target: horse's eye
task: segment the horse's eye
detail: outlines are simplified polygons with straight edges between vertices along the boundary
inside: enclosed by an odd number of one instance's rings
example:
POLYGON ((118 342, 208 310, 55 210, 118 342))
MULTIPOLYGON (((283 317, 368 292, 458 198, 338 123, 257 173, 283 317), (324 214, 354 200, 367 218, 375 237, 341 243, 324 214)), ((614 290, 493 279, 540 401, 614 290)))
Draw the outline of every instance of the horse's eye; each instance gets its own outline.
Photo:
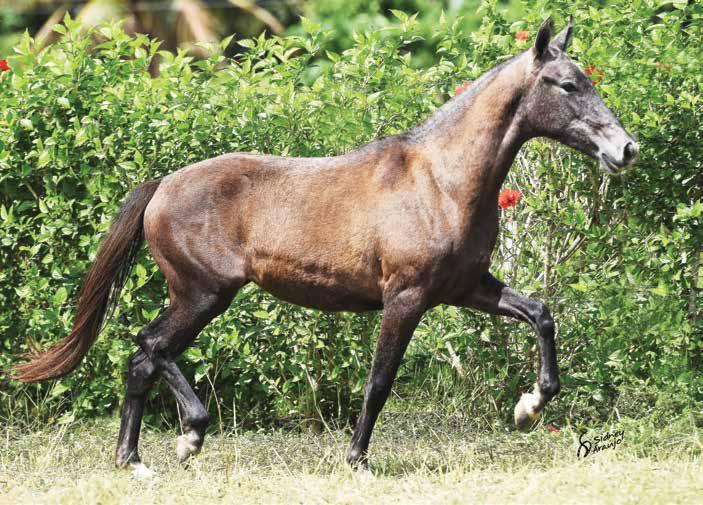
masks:
POLYGON ((560 84, 561 88, 564 90, 569 93, 576 91, 577 89, 574 83, 570 82, 565 82, 560 84))

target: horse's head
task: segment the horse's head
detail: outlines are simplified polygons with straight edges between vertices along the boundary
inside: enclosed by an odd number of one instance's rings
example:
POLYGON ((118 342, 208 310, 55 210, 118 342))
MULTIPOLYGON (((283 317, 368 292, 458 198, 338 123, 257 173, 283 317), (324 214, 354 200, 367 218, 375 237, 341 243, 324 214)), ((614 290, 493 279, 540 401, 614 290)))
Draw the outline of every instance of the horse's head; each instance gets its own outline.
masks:
POLYGON ((541 26, 536 36, 534 45, 524 57, 529 58, 529 88, 524 96, 522 118, 534 136, 543 136, 557 140, 598 160, 605 171, 613 173, 632 165, 638 156, 638 145, 600 98, 591 79, 565 53, 571 38, 573 26, 572 22, 551 41, 551 20, 547 20, 541 26))

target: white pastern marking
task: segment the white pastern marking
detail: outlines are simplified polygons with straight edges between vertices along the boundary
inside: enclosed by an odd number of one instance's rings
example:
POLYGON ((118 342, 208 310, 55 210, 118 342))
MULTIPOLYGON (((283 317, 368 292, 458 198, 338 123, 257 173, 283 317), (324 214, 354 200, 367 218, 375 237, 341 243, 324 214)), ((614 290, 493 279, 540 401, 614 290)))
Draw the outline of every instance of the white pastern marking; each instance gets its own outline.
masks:
POLYGON ((177 438, 176 453, 179 461, 184 461, 189 457, 198 453, 201 450, 200 437, 195 431, 190 431, 177 438))
POLYGON ((520 399, 519 403, 531 419, 535 419, 541 409, 540 410, 540 405, 542 402, 542 395, 540 389, 536 383, 532 393, 523 393, 520 399))
POLYGON ((150 479, 156 476, 154 471, 150 469, 142 463, 131 463, 130 467, 132 471, 132 475, 140 479, 150 479))

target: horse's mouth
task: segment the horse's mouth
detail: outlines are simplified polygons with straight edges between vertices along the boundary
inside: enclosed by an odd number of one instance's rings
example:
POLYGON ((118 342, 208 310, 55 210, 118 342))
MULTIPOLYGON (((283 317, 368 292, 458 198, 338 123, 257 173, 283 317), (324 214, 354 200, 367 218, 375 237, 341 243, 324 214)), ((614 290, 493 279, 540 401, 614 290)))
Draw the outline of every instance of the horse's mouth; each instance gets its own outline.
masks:
POLYGON ((604 171, 610 174, 615 174, 623 170, 627 165, 625 164, 620 164, 616 162, 605 153, 601 153, 599 160, 600 164, 604 171))

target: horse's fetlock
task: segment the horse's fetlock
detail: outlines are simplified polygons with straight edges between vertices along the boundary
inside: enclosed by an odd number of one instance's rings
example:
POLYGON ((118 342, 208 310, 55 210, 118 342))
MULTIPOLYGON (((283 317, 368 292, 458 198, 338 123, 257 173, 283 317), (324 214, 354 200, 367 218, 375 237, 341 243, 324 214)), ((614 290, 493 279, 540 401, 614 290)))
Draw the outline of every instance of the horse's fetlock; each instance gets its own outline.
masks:
POLYGON ((538 320, 538 323, 542 334, 546 336, 553 336, 555 332, 555 325, 554 321, 551 316, 545 317, 544 316, 538 320))
POLYGON ((140 463, 140 458, 136 450, 137 449, 133 449, 125 451, 123 448, 118 448, 115 454, 115 464, 116 468, 124 468, 128 465, 132 463, 140 463))
POLYGON ((188 420, 188 425, 189 427, 198 431, 204 431, 205 427, 209 425, 211 419, 209 414, 205 410, 197 414, 188 420))
POLYGON ((360 448, 356 447, 352 447, 349 451, 347 459, 347 463, 353 468, 367 468, 368 464, 368 456, 366 451, 360 448))
POLYGON ((560 387, 560 382, 557 378, 556 380, 550 380, 540 383, 539 387, 542 394, 549 400, 556 396, 560 391, 561 385, 560 387))

